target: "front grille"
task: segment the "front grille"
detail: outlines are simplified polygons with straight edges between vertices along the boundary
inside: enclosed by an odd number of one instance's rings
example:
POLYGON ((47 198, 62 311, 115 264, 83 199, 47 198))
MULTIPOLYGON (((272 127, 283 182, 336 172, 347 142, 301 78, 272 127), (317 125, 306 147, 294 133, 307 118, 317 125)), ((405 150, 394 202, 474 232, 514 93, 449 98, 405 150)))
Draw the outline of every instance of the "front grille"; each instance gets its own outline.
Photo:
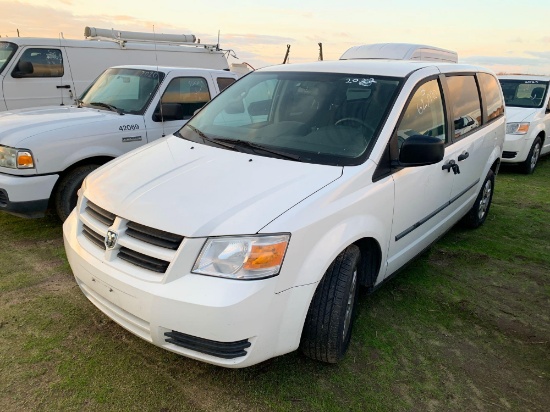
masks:
POLYGON ((129 264, 136 266, 136 269, 141 271, 139 276, 152 276, 151 280, 158 280, 158 273, 163 274, 174 259, 183 240, 183 236, 150 227, 124 218, 101 207, 87 199, 84 199, 85 204, 83 212, 79 216, 82 223, 82 229, 81 234, 102 250, 106 250, 104 243, 105 238, 110 229, 118 234, 116 246, 114 248, 114 254, 109 254, 108 258, 112 260, 114 265, 129 264))
POLYGON ((128 222, 127 227, 126 234, 147 243, 157 246, 173 250, 177 250, 183 240, 183 236, 178 235, 152 228, 133 222, 128 222))
POLYGON ((116 217, 113 213, 109 212, 102 208, 89 201, 88 200, 86 208, 86 212, 94 218, 107 226, 112 226, 114 222, 116 217))
POLYGON ((502 156, 505 159, 512 159, 516 157, 517 156, 517 152, 505 151, 503 151, 502 156))
POLYGON ((163 333, 167 337, 165 341, 172 344, 206 354, 225 359, 232 359, 244 356, 248 353, 244 350, 252 345, 247 339, 233 342, 220 342, 197 337, 179 332, 173 331, 163 333))
POLYGON ((153 271, 160 273, 164 273, 171 262, 169 262, 146 255, 125 247, 121 247, 117 255, 119 258, 137 266, 153 271))
POLYGON ((5 205, 6 207, 9 201, 9 198, 6 192, 2 189, 0 189, 0 206, 4 207, 5 205))
POLYGON ((99 247, 104 250, 106 249, 104 242, 104 238, 99 234, 94 231, 84 224, 82 234, 93 243, 99 247))

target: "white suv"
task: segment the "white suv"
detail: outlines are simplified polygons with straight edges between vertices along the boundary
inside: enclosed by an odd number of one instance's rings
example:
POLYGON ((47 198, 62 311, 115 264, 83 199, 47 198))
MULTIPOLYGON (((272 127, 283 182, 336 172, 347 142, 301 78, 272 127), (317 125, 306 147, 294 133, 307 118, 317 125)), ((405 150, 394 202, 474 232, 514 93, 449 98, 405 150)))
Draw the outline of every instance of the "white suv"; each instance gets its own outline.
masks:
POLYGON ((547 137, 550 131, 550 98, 548 92, 550 77, 523 75, 507 75, 499 77, 505 100, 507 120, 505 144, 502 158, 503 162, 518 164, 522 172, 528 174, 533 173, 540 156, 550 152, 550 141, 547 137))
POLYGON ((116 159, 89 175, 82 187, 77 206, 63 226, 67 256, 82 292, 98 308, 129 331, 158 346, 188 357, 227 367, 245 367, 300 348, 308 356, 326 362, 337 362, 347 351, 359 286, 375 289, 461 219, 474 228, 482 224, 488 215, 505 134, 504 102, 497 77, 483 68, 449 63, 373 60, 354 60, 275 66, 261 69, 242 78, 209 103, 177 133, 116 159), (462 118, 471 118, 474 122, 458 122, 462 118))

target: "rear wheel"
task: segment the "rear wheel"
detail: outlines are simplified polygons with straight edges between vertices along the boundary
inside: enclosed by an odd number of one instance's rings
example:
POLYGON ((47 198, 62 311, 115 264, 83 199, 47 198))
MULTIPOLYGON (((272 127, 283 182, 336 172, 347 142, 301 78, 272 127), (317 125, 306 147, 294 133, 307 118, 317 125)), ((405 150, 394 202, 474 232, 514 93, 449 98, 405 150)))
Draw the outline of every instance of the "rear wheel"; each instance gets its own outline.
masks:
POLYGON ((476 228, 482 225, 485 221, 489 212, 493 194, 495 177, 493 171, 489 170, 484 182, 474 204, 468 214, 464 216, 463 221, 464 225, 471 228, 476 228))
POLYGON ((355 311, 358 292, 358 270, 360 258, 360 249, 354 245, 350 245, 332 262, 317 288, 308 311, 301 339, 301 350, 308 357, 328 363, 336 363, 343 357, 349 345, 355 311))
POLYGON ((537 137, 534 141, 526 160, 522 163, 520 165, 523 173, 528 174, 532 174, 534 171, 540 156, 541 147, 542 145, 540 137, 537 137))
POLYGON ((64 175, 61 179, 54 195, 54 205, 57 214, 62 221, 65 221, 76 205, 77 201, 77 193, 80 188, 85 177, 94 170, 100 166, 97 165, 85 165, 76 168, 64 175))

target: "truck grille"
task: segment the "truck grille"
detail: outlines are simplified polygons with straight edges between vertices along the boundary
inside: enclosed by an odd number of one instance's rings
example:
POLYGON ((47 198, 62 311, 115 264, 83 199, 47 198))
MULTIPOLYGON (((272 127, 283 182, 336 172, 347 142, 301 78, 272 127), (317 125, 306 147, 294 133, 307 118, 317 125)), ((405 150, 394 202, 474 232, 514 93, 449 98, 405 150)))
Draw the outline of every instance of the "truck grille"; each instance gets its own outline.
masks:
POLYGON ((142 276, 155 276, 166 272, 184 238, 183 236, 146 226, 139 223, 126 220, 84 198, 85 206, 83 212, 79 215, 82 225, 81 234, 95 246, 105 252, 106 248, 104 242, 108 231, 112 230, 118 234, 116 245, 113 250, 115 255, 104 255, 116 265, 129 264, 137 268, 142 276))

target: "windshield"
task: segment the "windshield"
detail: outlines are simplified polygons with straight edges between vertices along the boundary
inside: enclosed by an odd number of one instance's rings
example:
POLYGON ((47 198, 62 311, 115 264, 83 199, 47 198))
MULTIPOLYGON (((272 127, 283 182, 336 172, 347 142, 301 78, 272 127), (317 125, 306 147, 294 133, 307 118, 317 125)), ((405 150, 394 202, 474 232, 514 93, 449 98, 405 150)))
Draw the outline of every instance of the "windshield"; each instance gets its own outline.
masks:
POLYGON ((530 80, 517 80, 499 79, 501 84, 506 106, 513 107, 534 108, 538 108, 542 107, 548 88, 548 81, 530 80))
POLYGON ((109 68, 84 92, 80 101, 81 106, 117 111, 121 113, 136 114, 142 115, 164 77, 164 73, 150 70, 146 70, 125 68, 109 68))
POLYGON ((4 68, 9 62, 17 49, 17 45, 13 43, 5 42, 0 42, 0 72, 1 74, 4 68))
POLYGON ((178 132, 179 137, 229 150, 237 150, 260 155, 330 165, 357 165, 365 160, 385 117, 396 97, 400 79, 354 74, 274 72, 254 72, 239 80, 219 95, 178 132))

